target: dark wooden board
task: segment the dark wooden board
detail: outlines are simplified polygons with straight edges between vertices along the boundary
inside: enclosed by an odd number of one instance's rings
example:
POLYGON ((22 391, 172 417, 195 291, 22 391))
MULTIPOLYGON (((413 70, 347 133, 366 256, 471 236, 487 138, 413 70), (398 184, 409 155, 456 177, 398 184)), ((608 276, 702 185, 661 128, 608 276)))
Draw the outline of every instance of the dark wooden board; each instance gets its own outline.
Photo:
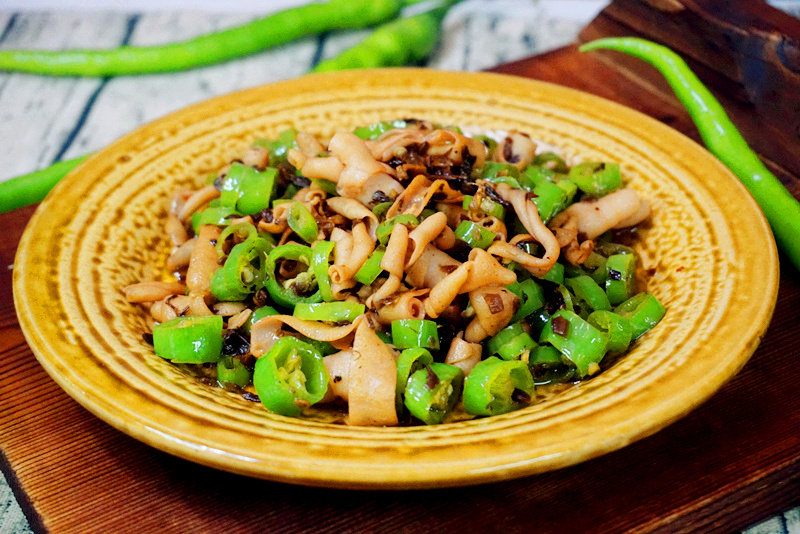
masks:
MULTIPOLYGON (((4 454, 2 466, 35 531, 91 532, 345 531, 392 531, 423 532, 458 529, 515 532, 618 532, 623 531, 730 532, 800 503, 800 276, 782 257, 781 284, 774 319, 762 343, 744 369, 699 409, 653 436, 586 463, 542 475, 476 487, 426 491, 372 492, 313 489, 245 478, 199 466, 145 446, 97 420, 59 389, 35 361, 18 327, 11 299, 11 270, 0 270, 0 447, 4 454)), ((636 108, 695 138, 688 116, 646 67, 629 62, 617 64, 611 55, 580 54, 573 45, 545 55, 498 67, 497 71, 549 81, 591 92, 636 108)), ((7 237, 0 244, 1 265, 9 265, 31 208, 0 215, 7 237)), ((789 188, 800 197, 800 179, 789 171, 798 161, 777 160, 789 188)), ((602 14, 584 34, 620 26, 620 22, 602 14)), ((734 107, 734 119, 749 114, 756 115, 752 107, 734 107)))

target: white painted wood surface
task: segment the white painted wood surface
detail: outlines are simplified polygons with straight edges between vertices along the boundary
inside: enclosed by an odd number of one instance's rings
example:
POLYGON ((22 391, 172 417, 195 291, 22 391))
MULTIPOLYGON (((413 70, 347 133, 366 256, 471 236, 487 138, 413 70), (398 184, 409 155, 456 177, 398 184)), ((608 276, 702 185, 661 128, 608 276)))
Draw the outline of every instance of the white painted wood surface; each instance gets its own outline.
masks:
MULTIPOLYGON (((363 31, 321 38, 313 37, 232 62, 179 73, 115 78, 107 80, 47 77, 0 72, 0 181, 101 148, 142 124, 187 105, 232 91, 301 75, 312 66, 314 57, 329 57, 354 44, 369 32, 363 31)), ((111 48, 122 44, 147 45, 179 40, 246 22, 269 11, 306 0, 74 0, 0 0, 0 49, 31 48, 56 49, 79 48, 111 48)), ((432 68, 473 71, 538 53, 569 43, 604 4, 603 0, 467 0, 450 11, 444 23, 445 39, 426 64, 432 68)), ((0 534, 28 533, 28 526, 4 480, 0 474, 0 534)), ((748 534, 800 534, 800 507, 756 525, 748 534)), ((800 17, 800 0, 773 0, 774 4, 800 17)))

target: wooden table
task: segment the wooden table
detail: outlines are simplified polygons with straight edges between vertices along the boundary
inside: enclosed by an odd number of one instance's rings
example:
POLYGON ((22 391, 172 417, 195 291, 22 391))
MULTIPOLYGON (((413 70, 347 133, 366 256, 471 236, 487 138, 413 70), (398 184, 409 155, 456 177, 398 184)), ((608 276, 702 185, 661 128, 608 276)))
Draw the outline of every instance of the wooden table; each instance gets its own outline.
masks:
MULTIPOLYGON (((800 305, 800 276, 782 257, 781 285, 773 321, 758 350, 742 371, 701 407, 661 432, 613 453, 567 469, 511 481, 469 488, 399 492, 373 492, 314 489, 250 479, 195 465, 143 445, 96 419, 60 390, 35 361, 18 327, 11 299, 11 269, 0 272, 0 443, 3 454, 0 464, 35 531, 88 532, 347 531, 401 530, 411 532, 461 529, 516 532, 734 531, 800 502, 800 305)), ((559 83, 607 97, 645 112, 696 138, 688 117, 651 70, 607 56, 579 54, 572 45, 545 55, 505 65, 494 70, 559 83)), ((33 209, 27 208, 0 216, 0 224, 8 236, 0 245, 1 264, 10 266, 20 234, 33 209)), ((598 18, 582 36, 636 31, 614 15, 622 0, 598 18)), ((756 112, 733 92, 717 91, 736 120, 757 125, 756 112)), ((769 157, 796 196, 800 197, 800 181, 796 172, 800 155, 796 159, 769 157)), ((756 147, 770 149, 769 131, 760 140, 746 132, 756 147)), ((717 76, 714 86, 725 88, 724 80, 717 76)))

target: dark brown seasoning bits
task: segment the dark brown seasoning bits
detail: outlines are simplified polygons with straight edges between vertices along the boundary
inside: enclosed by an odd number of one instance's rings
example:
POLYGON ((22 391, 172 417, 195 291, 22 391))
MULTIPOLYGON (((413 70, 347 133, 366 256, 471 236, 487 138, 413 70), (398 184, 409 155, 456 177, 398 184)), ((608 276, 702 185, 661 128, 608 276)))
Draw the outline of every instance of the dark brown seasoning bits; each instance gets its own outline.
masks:
POLYGON ((440 265, 440 270, 444 273, 449 274, 456 270, 458 266, 452 265, 440 265))
POLYGON ((146 332, 142 334, 142 336, 143 340, 147 343, 151 345, 153 344, 153 337, 152 333, 146 332))
POLYGON ((622 277, 621 272, 618 271, 613 269, 609 269, 608 271, 608 275, 609 279, 619 281, 622 277))
POLYGON ((334 376, 332 380, 334 383, 338 383, 338 382, 342 381, 342 377, 337 375, 338 376, 334 376))
POLYGON ((425 366, 427 373, 426 385, 428 389, 434 389, 438 385, 440 381, 438 377, 434 371, 433 371, 429 365, 425 366))
POLYGON ((530 403, 531 399, 530 395, 524 391, 519 389, 515 389, 512 393, 511 398, 514 402, 526 404, 530 403))
POLYGON ((520 156, 513 154, 512 144, 512 140, 510 137, 506 137, 503 149, 503 156, 506 162, 513 164, 520 162, 520 156))
POLYGON ((563 317, 556 317, 552 319, 551 324, 553 332, 558 335, 564 337, 567 335, 569 328, 569 322, 563 317))
POLYGON ((492 314, 500 313, 504 310, 504 306, 502 297, 498 294, 488 294, 483 296, 483 298, 489 309, 492 314))
POLYGON ((260 402, 259 396, 250 392, 246 392, 242 394, 242 396, 245 400, 253 402, 260 402))

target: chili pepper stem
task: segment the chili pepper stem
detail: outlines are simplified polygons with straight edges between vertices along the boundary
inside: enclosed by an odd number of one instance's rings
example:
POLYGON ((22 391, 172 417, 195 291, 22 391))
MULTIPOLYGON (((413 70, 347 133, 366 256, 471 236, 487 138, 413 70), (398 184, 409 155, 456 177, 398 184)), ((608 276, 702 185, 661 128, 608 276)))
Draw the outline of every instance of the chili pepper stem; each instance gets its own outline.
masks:
POLYGON ((579 51, 590 51, 600 49, 608 49, 630 54, 651 64, 660 71, 688 111, 709 151, 731 170, 750 192, 763 211, 772 228, 775 239, 780 247, 785 252, 796 268, 800 270, 800 241, 797 237, 800 233, 800 204, 768 169, 738 131, 718 101, 696 76, 680 56, 667 47, 640 38, 624 37, 599 39, 582 45, 579 51))

